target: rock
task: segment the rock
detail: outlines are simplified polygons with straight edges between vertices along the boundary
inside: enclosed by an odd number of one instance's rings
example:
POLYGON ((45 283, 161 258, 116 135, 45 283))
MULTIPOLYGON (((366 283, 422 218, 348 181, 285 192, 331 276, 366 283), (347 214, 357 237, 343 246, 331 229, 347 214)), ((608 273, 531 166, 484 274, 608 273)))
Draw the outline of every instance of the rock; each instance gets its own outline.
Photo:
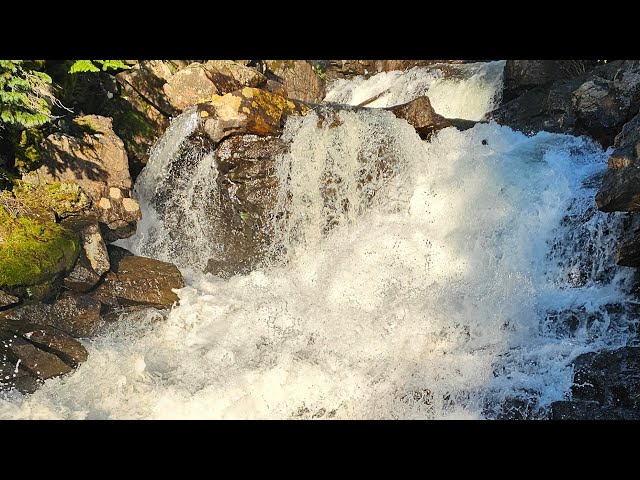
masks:
POLYGON ((84 346, 78 341, 63 332, 48 326, 33 326, 30 328, 24 328, 19 332, 20 336, 42 349, 50 352, 56 355, 71 367, 75 368, 81 363, 87 360, 88 353, 84 346))
POLYGON ((19 303, 19 298, 9 294, 1 290, 0 291, 0 310, 5 308, 6 307, 14 305, 18 303, 19 303))
POLYGON ((630 267, 640 268, 640 232, 637 232, 634 236, 622 244, 618 249, 616 253, 618 265, 630 267))
POLYGON ((184 287, 184 281, 181 274, 175 265, 150 258, 135 256, 123 256, 117 261, 112 263, 112 271, 107 274, 103 282, 93 293, 94 298, 113 308, 132 305, 146 305, 154 307, 169 307, 179 300, 178 296, 171 289, 179 289, 184 287))
POLYGON ((275 175, 275 157, 288 151, 288 144, 276 136, 261 137, 254 135, 243 135, 229 138, 221 142, 215 153, 219 172, 217 179, 221 196, 219 222, 215 230, 219 236, 217 242, 225 247, 218 258, 209 259, 207 271, 224 278, 237 274, 244 274, 254 268, 261 259, 262 249, 270 234, 269 225, 269 216, 272 212, 277 198, 277 179, 275 175))
MULTIPOLYGON (((30 394, 35 392, 38 387, 38 380, 28 372, 21 366, 7 360, 0 360, 0 392, 16 389, 24 394, 30 394)), ((2 344, 0 342, 0 349, 2 348, 2 344)))
POLYGON ((100 281, 101 277, 93 269, 84 252, 82 252, 76 262, 72 271, 64 278, 63 283, 65 287, 76 292, 85 293, 91 290, 100 281))
POLYGON ((170 62, 159 60, 149 60, 145 61, 141 61, 130 69, 120 73, 116 77, 117 81, 123 85, 129 86, 148 103, 160 112, 167 116, 171 115, 173 110, 170 102, 167 97, 163 87, 172 77, 171 66, 170 62))
POLYGON ((461 119, 448 119, 436 113, 432 107, 429 98, 425 96, 421 96, 407 103, 387 108, 399 118, 404 119, 415 128, 420 137, 427 140, 436 132, 444 128, 455 126, 462 130, 471 128, 478 122, 461 119))
POLYGON ((198 114, 201 120, 201 131, 216 143, 229 136, 243 134, 254 134, 262 136, 273 135, 280 132, 285 116, 292 114, 304 114, 310 109, 303 104, 289 100, 279 95, 255 88, 247 87, 221 96, 215 95, 211 101, 198 105, 198 114))
POLYGON ((93 336, 98 330, 101 320, 100 316, 101 304, 91 296, 70 292, 66 292, 52 304, 41 303, 21 305, 0 314, 0 326, 3 322, 12 324, 14 329, 20 329, 24 326, 30 325, 51 326, 72 336, 85 338, 93 336))
MULTIPOLYGON (((11 288, 14 295, 24 295, 20 293, 14 293, 18 287, 28 287, 33 290, 35 286, 47 284, 72 269, 80 250, 80 243, 78 237, 72 232, 53 222, 36 220, 20 216, 13 216, 0 205, 0 288, 11 288)), ((28 289, 23 291, 31 297, 28 289)))
POLYGON ((608 169, 603 178, 601 186, 596 196, 596 203, 599 210, 606 211, 636 211, 640 209, 640 115, 637 115, 623 127, 621 132, 616 136, 614 144, 615 148, 609 159, 608 169))
POLYGON ((64 227, 77 233, 81 240, 84 253, 93 271, 100 276, 107 272, 110 267, 109 255, 97 221, 93 218, 87 217, 74 217, 63 220, 61 223, 64 227))
POLYGON ((594 401, 605 407, 610 406, 628 408, 640 411, 640 347, 624 347, 616 350, 604 352, 583 354, 576 358, 575 365, 574 384, 572 388, 573 400, 594 401))
POLYGON ((16 363, 19 361, 21 366, 31 375, 41 380, 45 380, 57 376, 63 375, 73 370, 59 358, 53 354, 40 349, 21 337, 15 336, 1 343, 0 349, 12 362, 16 363))
POLYGON ((274 79, 283 84, 287 91, 290 98, 317 104, 322 102, 325 95, 325 86, 324 82, 318 75, 310 63, 305 60, 266 60, 265 63, 269 71, 277 78, 274 79))
MULTIPOLYGON (((638 112, 640 105, 640 63, 636 61, 615 61, 597 67, 569 79, 562 79, 532 89, 520 96, 504 104, 490 115, 497 122, 528 133, 544 130, 554 132, 590 136, 599 142, 605 148, 611 145, 625 122, 638 112)), ((549 77, 541 74, 542 79, 549 77)))
POLYGON ((608 408, 600 406, 597 402, 584 402, 558 401, 551 404, 551 420, 640 420, 640 412, 623 408, 608 408))
POLYGON ((193 63, 186 68, 181 70, 171 77, 163 87, 165 95, 171 107, 171 113, 174 114, 180 113, 189 107, 208 100, 214 95, 220 93, 206 68, 201 63, 193 63))
POLYGON ((241 64, 236 61, 224 60, 210 60, 203 65, 209 73, 220 93, 229 93, 244 87, 261 87, 267 83, 267 78, 255 69, 241 64))
POLYGON ((316 63, 320 64, 326 75, 327 79, 331 80, 339 78, 350 78, 361 75, 370 76, 382 72, 397 70, 407 70, 414 67, 427 66, 444 63, 467 63, 467 61, 461 60, 330 60, 326 61, 317 61, 316 63))
POLYGON ((571 78, 582 75, 595 66, 596 62, 591 60, 507 60, 504 71, 503 101, 507 102, 521 95, 532 88, 548 84, 557 80, 571 78))
POLYGON ((130 198, 132 187, 132 182, 128 167, 128 158, 122 140, 113 132, 111 119, 95 115, 89 115, 74 119, 74 128, 82 132, 79 137, 58 133, 48 135, 46 142, 46 149, 50 156, 50 160, 38 169, 22 176, 24 181, 34 184, 52 184, 56 182, 76 181, 93 202, 92 208, 99 221, 104 224, 115 238, 125 238, 135 232, 136 223, 141 217, 140 208, 136 201, 130 198))

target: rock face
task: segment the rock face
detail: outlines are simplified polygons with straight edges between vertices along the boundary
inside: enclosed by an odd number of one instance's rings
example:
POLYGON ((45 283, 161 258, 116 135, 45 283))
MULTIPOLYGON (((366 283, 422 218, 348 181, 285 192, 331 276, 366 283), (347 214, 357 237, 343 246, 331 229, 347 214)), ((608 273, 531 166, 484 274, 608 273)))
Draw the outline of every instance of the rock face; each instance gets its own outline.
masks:
POLYGON ((181 274, 175 265, 149 258, 130 255, 121 258, 113 262, 112 269, 105 277, 104 282, 92 293, 96 299, 113 308, 135 305, 143 305, 157 307, 169 307, 179 300, 177 295, 171 290, 184 288, 184 282, 181 274))
POLYGON ((503 101, 507 102, 521 95, 530 89, 548 84, 558 80, 571 78, 582 75, 595 66, 596 62, 588 60, 507 60, 504 72, 504 80, 503 101))
POLYGON ((219 93, 219 91, 204 65, 197 63, 193 63, 186 68, 178 72, 169 79, 163 88, 165 94, 171 107, 172 114, 176 114, 183 111, 187 108, 201 102, 205 102, 214 95, 219 93))
POLYGON ((275 175, 275 157, 288 151, 288 145, 277 136, 260 137, 255 135, 242 135, 229 138, 221 142, 215 153, 219 172, 217 180, 221 197, 221 221, 217 229, 221 236, 220 241, 226 247, 220 259, 209 259, 207 271, 223 277, 227 277, 235 274, 246 273, 255 267, 261 256, 261 247, 269 236, 268 225, 268 218, 275 205, 277 190, 277 179, 275 175))
POLYGON ((603 211, 636 211, 640 209, 640 116, 639 114, 623 127, 614 144, 615 148, 609 159, 607 172, 606 172, 600 189, 596 197, 596 202, 599 209, 603 211))
POLYGON ((135 200, 131 198, 132 182, 130 174, 127 155, 122 140, 113 132, 111 119, 94 115, 74 119, 73 128, 82 132, 79 136, 72 136, 60 133, 51 134, 46 141, 46 149, 51 159, 38 169, 23 176, 24 181, 34 184, 52 184, 56 182, 76 182, 92 201, 92 208, 99 221, 107 227, 108 234, 114 239, 127 237, 135 232, 136 223, 141 217, 140 207, 135 200))
POLYGON ((640 419, 640 347, 625 347, 613 351, 580 355, 575 361, 575 373, 572 391, 573 400, 569 402, 557 402, 552 405, 552 419, 640 419))
POLYGON ((465 61, 457 60, 330 60, 326 61, 319 61, 326 73, 327 78, 331 80, 339 78, 349 78, 360 75, 373 75, 382 72, 397 70, 406 70, 418 66, 428 66, 440 63, 465 63, 465 61))
POLYGON ((311 64, 305 60, 266 60, 265 63, 270 73, 274 75, 274 79, 283 84, 290 98, 312 103, 320 103, 326 94, 324 82, 316 73, 311 64))
MULTIPOLYGON (((563 78, 529 90, 521 96, 506 103, 492 113, 492 118, 498 122, 528 133, 541 130, 590 136, 598 141, 605 147, 610 146, 624 124, 636 114, 640 105, 640 65, 638 61, 615 61, 594 68, 571 78, 563 78)), ((541 69, 540 74, 531 76, 539 81, 554 77, 551 73, 543 74, 541 69)))

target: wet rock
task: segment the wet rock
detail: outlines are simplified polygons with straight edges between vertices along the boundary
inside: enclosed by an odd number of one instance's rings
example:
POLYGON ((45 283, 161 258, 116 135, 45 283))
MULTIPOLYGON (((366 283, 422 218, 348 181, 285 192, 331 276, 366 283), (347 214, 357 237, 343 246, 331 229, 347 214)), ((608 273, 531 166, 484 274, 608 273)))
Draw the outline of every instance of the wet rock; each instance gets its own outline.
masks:
POLYGON ((551 404, 551 420, 640 420, 640 412, 623 408, 609 408, 600 406, 597 402, 586 402, 558 401, 551 404))
POLYGON ((596 196, 596 204, 601 211, 636 211, 640 209, 640 114, 625 124, 614 143, 615 149, 608 160, 608 169, 605 174, 600 188, 596 196))
POLYGON ((329 60, 327 61, 317 61, 325 72, 327 79, 331 80, 339 78, 350 78, 361 75, 373 75, 382 72, 397 70, 407 70, 414 67, 429 66, 444 63, 467 63, 463 60, 329 60))
POLYGON ((415 128, 420 137, 427 140, 436 132, 444 128, 455 126, 461 130, 465 130, 472 127, 479 122, 461 119, 448 119, 436 113, 432 107, 429 98, 425 96, 420 96, 410 102, 387 108, 399 118, 404 119, 415 128))
MULTIPOLYGON (((28 372, 21 366, 7 360, 0 360, 0 392, 9 391, 15 389, 24 394, 30 394, 35 392, 39 385, 38 380, 28 372)), ((2 348, 2 344, 0 342, 0 349, 2 348)))
POLYGON ((0 291, 0 310, 4 309, 5 308, 16 304, 19 303, 19 298, 9 294, 1 290, 0 291))
POLYGON ((18 328, 22 325, 31 325, 52 326, 74 337, 92 337, 97 331, 101 321, 100 316, 101 304, 91 296, 70 292, 66 292, 53 304, 42 303, 21 305, 5 312, 0 315, 0 322, 10 322, 18 328))
POLYGON ((294 102, 276 94, 256 88, 245 87, 245 88, 221 96, 215 95, 211 101, 198 105, 198 114, 201 121, 201 130, 214 142, 219 142, 230 135, 253 134, 262 136, 273 135, 280 132, 285 116, 292 114, 304 114, 310 109, 300 102, 294 102))
POLYGON ((623 266, 640 268, 640 232, 639 232, 622 244, 617 251, 617 264, 623 266))
POLYGON ((33 184, 51 184, 57 182, 76 182, 92 201, 92 209, 100 222, 106 225, 116 238, 131 236, 135 231, 136 222, 141 218, 140 207, 134 199, 130 198, 132 186, 127 154, 122 141, 112 130, 112 119, 95 115, 89 115, 74 119, 72 129, 75 129, 74 135, 59 133, 48 135, 45 147, 51 159, 38 169, 23 176, 23 180, 33 184))
POLYGON ((112 263, 112 271, 107 274, 103 282, 92 294, 96 299, 113 308, 121 306, 138 305, 146 305, 156 307, 169 307, 179 300, 177 295, 171 289, 179 289, 184 287, 184 282, 181 274, 175 265, 150 258, 135 256, 123 256, 116 262, 112 263))
POLYGON ((0 345, 2 352, 10 360, 15 363, 19 361, 21 366, 30 374, 38 379, 43 380, 71 372, 72 368, 55 355, 38 348, 28 341, 18 336, 3 341, 0 345))
POLYGON ((80 342, 61 331, 49 326, 33 326, 20 329, 19 335, 39 348, 54 354, 64 361, 68 365, 75 368, 81 363, 87 360, 88 356, 88 352, 80 342))
POLYGON ((310 63, 305 60, 266 60, 265 63, 270 73, 274 75, 276 80, 284 85, 290 98, 312 103, 321 103, 325 95, 325 87, 324 82, 318 75, 310 63))
POLYGON ((217 225, 218 244, 225 246, 218 257, 209 260, 207 271, 225 278, 234 274, 247 273, 260 261, 263 246, 267 243, 270 234, 269 225, 269 216, 272 212, 277 198, 277 179, 275 175, 275 158, 288 150, 288 144, 276 136, 261 137, 254 135, 243 135, 229 138, 220 143, 216 151, 217 166, 220 173, 217 178, 221 199, 219 221, 217 225))

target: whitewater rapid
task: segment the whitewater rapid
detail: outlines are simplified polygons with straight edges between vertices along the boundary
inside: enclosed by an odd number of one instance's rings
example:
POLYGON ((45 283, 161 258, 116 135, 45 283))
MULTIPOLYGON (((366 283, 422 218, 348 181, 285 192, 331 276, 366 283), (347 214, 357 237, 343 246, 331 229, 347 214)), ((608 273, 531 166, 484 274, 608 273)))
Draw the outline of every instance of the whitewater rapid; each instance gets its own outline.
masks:
MULTIPOLYGON (((564 399, 572 383, 571 359, 584 352, 625 345, 629 334, 625 315, 614 316, 606 306, 627 301, 631 270, 614 266, 613 247, 623 215, 596 212, 593 203, 598 177, 606 167, 607 153, 585 138, 546 133, 529 137, 489 122, 468 130, 444 129, 425 143, 406 122, 382 110, 340 113, 337 128, 320 127, 316 113, 288 119, 283 137, 291 141, 291 152, 278 159, 277 173, 281 186, 277 209, 284 213, 275 224, 276 243, 286 247, 286 256, 269 266, 225 280, 197 272, 209 248, 203 207, 189 207, 215 188, 211 155, 195 155, 188 181, 171 185, 170 165, 183 139, 194 129, 192 112, 178 118, 164 137, 135 187, 145 216, 129 246, 132 250, 179 263, 189 284, 178 292, 180 303, 165 319, 151 311, 122 318, 116 330, 86 343, 90 358, 71 376, 50 380, 30 397, 15 393, 0 401, 0 418, 111 418, 134 419, 185 418, 434 418, 497 418, 508 404, 522 410, 523 416, 542 417, 551 402, 564 399), (333 209, 321 194, 328 177, 334 179, 333 209), (579 312, 577 325, 568 328, 559 320, 565 312, 579 312), (158 212, 167 202, 182 210, 158 212)), ((501 66, 494 63, 458 67, 461 75, 449 80, 427 68, 381 74, 335 85, 326 100, 357 104, 375 89, 389 90, 389 103, 426 93, 439 113, 473 120, 483 116, 499 98, 501 66), (421 82, 427 89, 407 87, 421 82)))

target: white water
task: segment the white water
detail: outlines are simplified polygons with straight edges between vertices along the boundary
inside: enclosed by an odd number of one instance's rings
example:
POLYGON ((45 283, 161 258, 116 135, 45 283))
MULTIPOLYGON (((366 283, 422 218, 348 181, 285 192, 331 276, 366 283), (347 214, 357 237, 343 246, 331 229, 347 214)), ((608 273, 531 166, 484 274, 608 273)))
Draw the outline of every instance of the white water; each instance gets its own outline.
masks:
MULTIPOLYGON (((627 300, 623 291, 630 269, 612 267, 612 248, 621 216, 590 212, 595 191, 582 182, 604 169, 607 155, 585 139, 545 133, 530 138, 494 124, 480 124, 468 131, 443 130, 428 143, 421 141, 409 125, 383 110, 364 113, 340 112, 341 126, 320 128, 315 114, 289 120, 284 136, 292 139, 291 153, 277 162, 282 188, 278 208, 287 214, 276 226, 277 238, 287 249, 284 263, 226 280, 189 271, 188 286, 179 292, 181 303, 165 321, 154 321, 152 313, 124 319, 115 331, 88 344, 90 358, 70 377, 50 380, 33 395, 0 400, 1 418, 494 418, 504 400, 519 399, 539 416, 552 401, 562 399, 572 383, 570 361, 582 352, 626 344, 626 318, 606 314, 603 305, 627 300), (575 333, 565 332, 558 321, 547 320, 546 312, 584 309, 575 333), (336 193, 328 204, 319 192, 329 176, 336 193), (376 178, 375 163, 386 165, 387 178, 376 178), (360 189, 358 181, 369 173, 375 178, 360 189), (588 271, 586 279, 576 281, 580 270, 588 271), (587 319, 589 313, 600 314, 595 322, 587 319), (336 215, 333 205, 345 205, 336 215)), ((170 256, 172 242, 197 255, 209 248, 200 233, 185 230, 176 235, 148 223, 141 223, 134 248, 146 249, 145 234, 154 227, 159 239, 158 257, 170 256)), ((139 184, 135 190, 148 200, 161 190, 158 172, 168 170, 160 154, 141 179, 155 178, 151 195, 139 184)), ((206 156, 194 168, 193 184, 204 184, 206 156)), ((141 198, 146 219, 152 219, 151 202, 141 198)), ((176 188, 176 206, 191 197, 176 188)), ((179 265, 193 267, 192 259, 184 257, 179 265)), ((175 128, 188 126, 188 115, 175 128)), ((494 96, 495 84, 483 96, 494 96)))
POLYGON ((360 76, 351 80, 341 79, 335 81, 326 96, 324 101, 353 105, 358 105, 382 94, 376 100, 366 104, 367 107, 385 107, 402 104, 424 95, 428 96, 435 111, 447 118, 461 118, 473 120, 479 120, 498 103, 501 97, 501 89, 495 87, 501 84, 505 61, 494 62, 457 65, 437 65, 429 67, 415 67, 406 71, 397 71, 383 72, 368 78, 360 76))

